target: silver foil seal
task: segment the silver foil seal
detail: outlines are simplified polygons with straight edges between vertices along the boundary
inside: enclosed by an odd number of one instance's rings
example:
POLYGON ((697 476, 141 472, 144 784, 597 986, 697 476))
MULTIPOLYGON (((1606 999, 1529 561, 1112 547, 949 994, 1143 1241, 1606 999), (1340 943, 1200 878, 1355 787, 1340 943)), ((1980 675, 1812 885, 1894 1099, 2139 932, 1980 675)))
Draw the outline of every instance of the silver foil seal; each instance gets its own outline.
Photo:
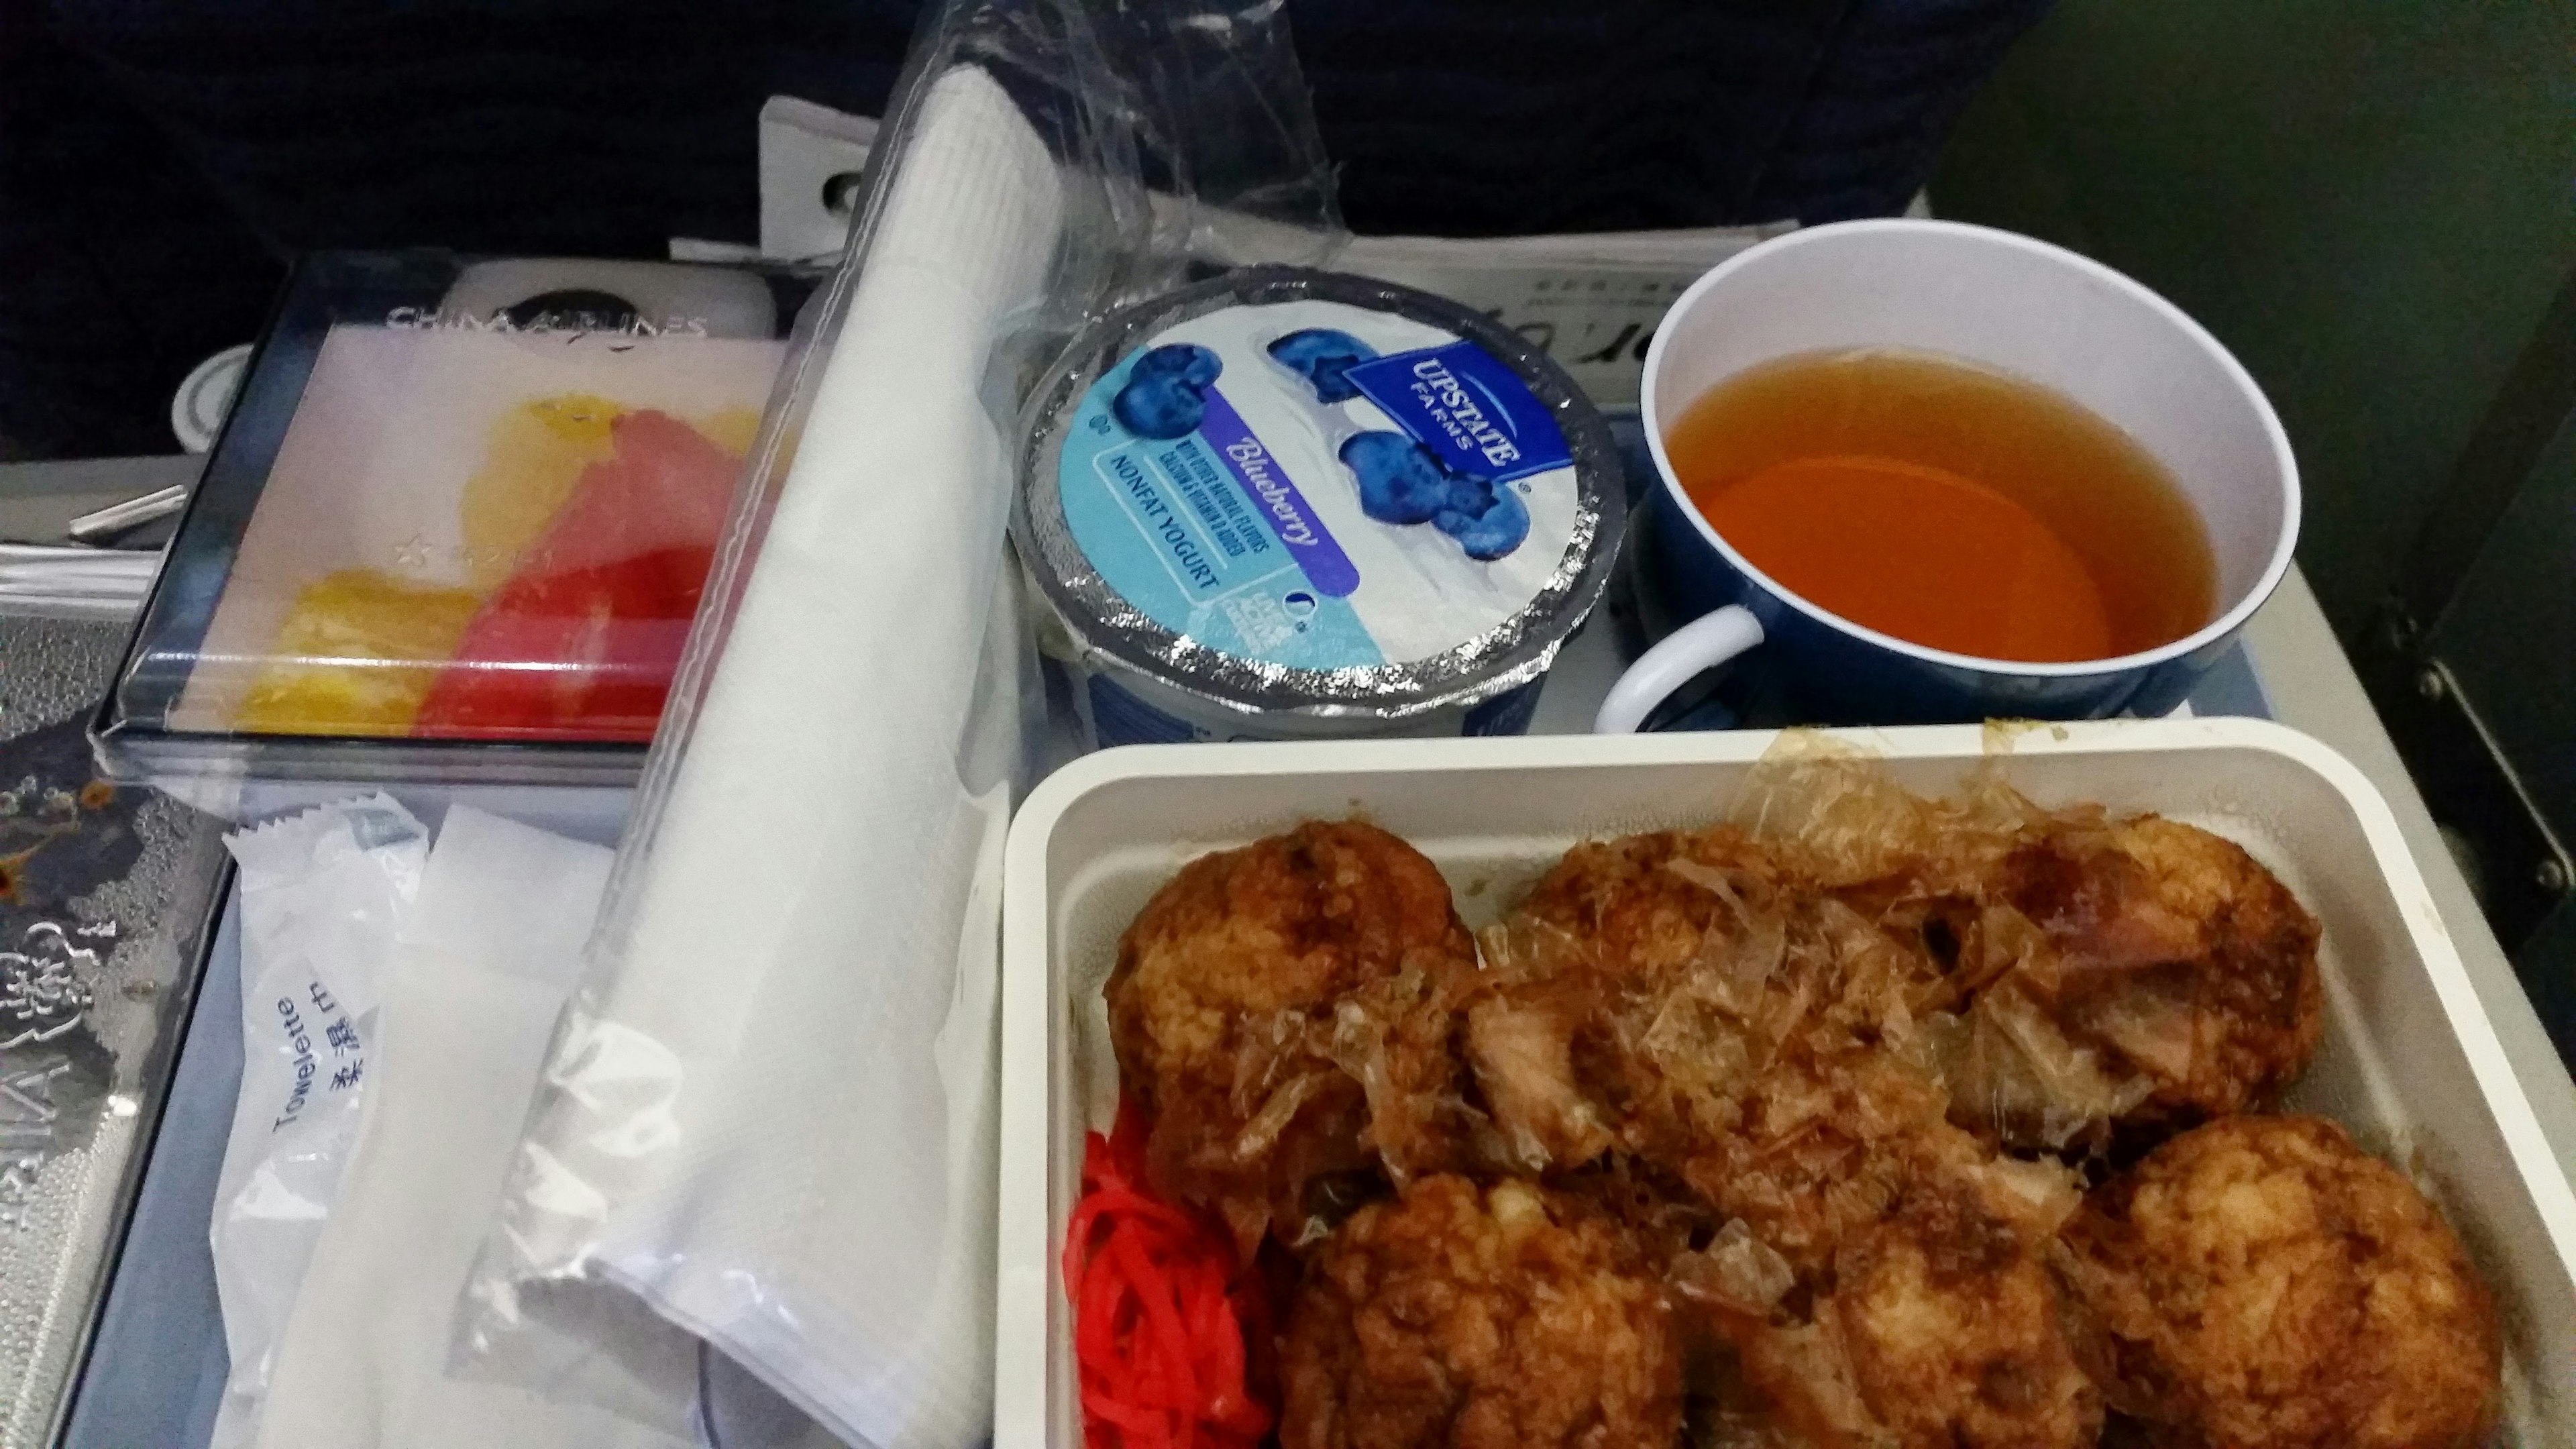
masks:
POLYGON ((1431 294, 1365 277, 1267 265, 1241 270, 1114 312, 1079 335, 1033 398, 1017 462, 1021 483, 1012 521, 1013 539, 1035 585, 1087 661, 1131 670, 1237 715, 1253 718, 1279 712, 1350 723, 1362 731, 1491 698, 1539 679, 1600 598, 1609 580, 1624 521, 1621 467, 1607 422, 1559 367, 1513 332, 1474 311, 1431 294), (1177 323, 1224 309, 1303 300, 1335 302, 1406 318, 1453 333, 1503 363, 1547 409, 1565 439, 1576 486, 1575 517, 1557 565, 1527 604, 1500 622, 1436 654, 1401 662, 1328 669, 1297 668, 1231 654, 1167 627, 1135 606, 1104 578, 1074 539, 1059 494, 1059 462, 1074 414, 1094 384, 1132 352, 1177 323))

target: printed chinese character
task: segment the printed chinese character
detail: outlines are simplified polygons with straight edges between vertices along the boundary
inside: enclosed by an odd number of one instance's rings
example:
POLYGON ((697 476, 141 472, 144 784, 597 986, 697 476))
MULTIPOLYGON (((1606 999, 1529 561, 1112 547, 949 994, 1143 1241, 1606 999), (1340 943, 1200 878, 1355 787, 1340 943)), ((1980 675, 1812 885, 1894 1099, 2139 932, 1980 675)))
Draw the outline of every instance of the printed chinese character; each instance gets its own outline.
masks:
POLYGON ((77 1027, 92 1002, 92 993, 80 978, 80 968, 97 966, 96 953, 73 946, 61 926, 41 921, 28 929, 17 950, 0 951, 0 1049, 53 1040, 77 1027))
POLYGON ((45 1159, 35 1154, 20 1154, 10 1158, 0 1158, 0 1228, 23 1230, 32 1225, 32 1208, 38 1177, 45 1159))
POLYGON ((40 1070, 26 1070, 0 1076, 0 1137, 26 1136, 48 1141, 61 1110, 52 1100, 53 1082, 69 1073, 69 1063, 56 1062, 40 1070))
POLYGON ((346 1020, 342 1019, 330 1023, 326 1030, 326 1037, 335 1055, 346 1055, 360 1050, 360 1041, 354 1025, 346 1020))
POLYGON ((334 1091, 349 1089, 359 1084, 363 1073, 363 1062, 354 1062, 337 1070, 331 1078, 330 1086, 334 1091))

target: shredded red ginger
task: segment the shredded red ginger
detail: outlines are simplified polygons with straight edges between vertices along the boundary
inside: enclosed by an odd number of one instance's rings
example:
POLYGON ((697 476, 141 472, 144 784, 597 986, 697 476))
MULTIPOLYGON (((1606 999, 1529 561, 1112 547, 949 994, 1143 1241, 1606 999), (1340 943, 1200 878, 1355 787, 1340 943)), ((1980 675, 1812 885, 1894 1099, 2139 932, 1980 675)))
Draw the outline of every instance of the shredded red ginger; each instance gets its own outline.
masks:
POLYGON ((1075 1308, 1076 1342, 1086 1449, 1252 1449, 1270 1429, 1273 1415, 1253 1394, 1247 1377, 1247 1343, 1267 1346, 1271 1321, 1262 1284, 1251 1270, 1239 1268, 1232 1238, 1214 1222, 1153 1198, 1145 1184, 1143 1122, 1123 1100, 1112 1135, 1087 1134, 1081 1196, 1068 1222, 1063 1260, 1066 1291, 1075 1308))

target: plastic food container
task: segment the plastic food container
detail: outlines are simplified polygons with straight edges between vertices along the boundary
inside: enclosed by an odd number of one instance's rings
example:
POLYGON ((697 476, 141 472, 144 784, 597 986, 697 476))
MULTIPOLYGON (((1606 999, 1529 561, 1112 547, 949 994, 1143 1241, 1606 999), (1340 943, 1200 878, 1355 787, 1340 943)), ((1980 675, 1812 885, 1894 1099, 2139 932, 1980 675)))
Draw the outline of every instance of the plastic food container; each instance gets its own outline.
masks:
MULTIPOLYGON (((996 1445, 1001 1449, 1076 1449, 1081 1443, 1069 1310, 1059 1286, 1059 1238, 1077 1190, 1084 1131, 1107 1125, 1117 1091, 1100 996, 1121 933, 1144 903, 1186 860, 1315 818, 1360 813, 1418 846, 1443 870, 1471 927, 1488 922, 1577 839, 1713 821, 1775 737, 1767 732, 1488 740, 1471 748, 1433 740, 1115 751, 1072 763, 1031 794, 1012 827, 1005 872, 996 1445)), ((2450 1218, 2498 1295, 2506 1347, 2505 1442, 2566 1445, 2576 1418, 2576 1197, 2557 1168, 2384 802, 2353 766, 2310 738, 2267 721, 2212 719, 2105 722, 2005 731, 1966 726, 1843 732, 1840 737, 1888 756, 1897 780, 1920 793, 1950 791, 1990 753, 2007 752, 2007 779, 2044 806, 2093 800, 2118 811, 2153 810, 2236 839, 2278 874, 2320 919, 2327 1014, 2323 1045, 2289 1105, 2340 1119, 2362 1144, 2405 1168, 2450 1218)))
POLYGON ((471 259, 440 252, 322 254, 300 267, 215 446, 94 732, 108 768, 170 787, 239 777, 463 783, 630 783, 641 764, 810 278, 729 267, 560 259, 471 259))
POLYGON ((1097 744, 1525 731, 1544 672, 1606 586, 1622 520, 1619 462, 1606 424, 1564 373, 1516 335, 1467 308, 1408 288, 1332 273, 1262 266, 1173 293, 1107 318, 1082 336, 1038 394, 1022 455, 1013 540, 1050 614, 1049 652, 1074 670, 1085 728, 1097 744))

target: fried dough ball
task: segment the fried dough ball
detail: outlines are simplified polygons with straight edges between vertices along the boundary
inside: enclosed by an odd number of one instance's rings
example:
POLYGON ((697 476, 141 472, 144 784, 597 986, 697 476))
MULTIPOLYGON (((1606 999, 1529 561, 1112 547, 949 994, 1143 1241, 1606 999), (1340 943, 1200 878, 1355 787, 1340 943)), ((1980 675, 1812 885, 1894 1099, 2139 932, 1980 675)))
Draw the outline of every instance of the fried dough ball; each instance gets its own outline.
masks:
POLYGON ((1702 1135, 1680 1167, 1682 1177, 1721 1213, 1742 1219, 1802 1273, 1817 1273, 1832 1263, 1845 1240, 1884 1218, 1911 1182, 1972 1164, 1983 1155, 1972 1137, 1944 1121, 1945 1098, 1929 1077, 1880 1051, 1857 1050, 1830 1057, 1783 1061, 1762 1074, 1745 1096, 1739 1124, 1702 1135))
POLYGON ((1615 1148, 1684 1183, 1721 1217, 1739 1217, 1802 1272, 1823 1268, 1843 1234, 1882 1216, 1919 1162, 1975 1160, 1977 1144, 1945 1121, 1946 1097, 1928 1062, 1907 1052, 1918 1015, 1948 999, 1940 976, 1840 902, 1799 892, 1759 846, 1724 827, 1690 834, 1670 832, 1577 846, 1486 944, 1490 982, 1470 1011, 1466 1045, 1477 1083, 1518 1171, 1564 1171, 1615 1148))
MULTIPOLYGON (((1474 950, 1437 868, 1410 845, 1376 826, 1353 822, 1320 822, 1192 862, 1154 896, 1124 935, 1106 993, 1111 1036, 1123 1083, 1152 1122, 1147 1156, 1159 1190, 1220 1211, 1247 1259, 1273 1229, 1292 1247, 1329 1226, 1309 1218, 1308 1189, 1342 1175, 1372 1171, 1378 1159, 1368 1132, 1366 1088, 1332 1059, 1336 1007, 1357 989, 1405 977, 1473 970, 1474 950)), ((1419 1054, 1418 1069, 1440 1075, 1454 1070, 1444 1051, 1419 1054)))
POLYGON ((1465 1178, 1442 1176, 1418 1180, 1397 1198, 1363 1208, 1311 1261, 1283 1343, 1281 1449, 1548 1449, 1674 1449, 1681 1428, 1680 1354, 1665 1296, 1620 1229, 1574 1202, 1526 1182, 1506 1181, 1481 1191, 1465 1178))
POLYGON ((1991 770, 1974 773, 1953 796, 1933 800, 1909 793, 1882 765, 1828 745, 1810 745, 1766 766, 1756 806, 1772 837, 1774 855, 1926 959, 1960 991, 1975 994, 2006 982, 2046 1008, 2067 1040, 2033 1042, 2035 1076, 2044 1089, 2098 1070, 2078 1056, 2099 1051, 2104 1077, 2140 1077, 2133 1124, 2165 1133, 2262 1103, 2303 1068, 2319 1034, 2320 1000, 2315 961, 2317 925, 2280 882, 2232 842, 2154 814, 2112 819, 2095 805, 2043 810, 1991 770), (2034 953, 2025 939, 2034 925, 2047 949, 2034 953))
MULTIPOLYGON (((1664 832, 1576 845, 1485 940, 1488 972, 1466 1008, 1466 1050, 1510 1165, 1524 1173, 1575 1168, 1642 1136, 1672 1136, 1679 1124, 1639 1121, 1644 1106, 1664 1093, 1644 1024, 1688 977, 1714 937, 1720 945, 1751 935, 1748 912, 1760 908, 1767 923, 1780 882, 1765 854, 1741 832, 1723 827, 1699 832, 1664 832)), ((1775 940, 1744 943, 1750 956, 1777 955, 1775 940)), ((1748 981, 1741 1005, 1759 997, 1762 980, 1748 981)))
MULTIPOLYGON (((2060 1313, 2058 1288, 2039 1257, 2031 1219, 2017 1221, 1962 1174, 1915 1186, 1891 1216, 1852 1238, 1837 1254, 1837 1282, 1825 1310, 1837 1320, 1852 1357, 1859 1394, 1904 1449, 2034 1449, 2091 1444, 2102 1422, 2102 1397, 2078 1365, 2060 1313)), ((1984 1170, 1989 1176, 2046 1174, 2047 1170, 2002 1162, 1984 1170)), ((2027 1211, 2051 1190, 2044 1184, 2020 1210, 2027 1211)), ((2075 1205, 2072 1183, 2062 1183, 2066 1208, 2075 1205)))
POLYGON ((1706 1377, 1716 1422, 1770 1432, 1789 1443, 1920 1449, 2072 1449, 2093 1444, 2102 1422, 2101 1395, 2081 1368, 2042 1248, 2079 1199, 2073 1175, 2064 1168, 2006 1160, 1925 1174, 1905 1184, 1898 1204, 1877 1221, 1849 1233, 1802 1303, 1789 1266, 1734 1221, 1706 1251, 1677 1258, 1671 1277, 1685 1330, 1730 1344, 1734 1360, 1706 1377))
POLYGON ((1531 890, 1515 914, 1595 943, 1595 959, 1615 981, 1650 979, 1692 961, 1710 928, 1731 923, 1728 893, 1753 906, 1769 905, 1789 883, 1769 852, 1740 829, 1723 825, 1696 831, 1665 831, 1576 844, 1531 890))
POLYGON ((2139 1151, 2196 1122, 2264 1106, 2306 1067, 2322 1027, 2322 991, 2316 962, 2317 924, 2282 884, 2238 846, 2199 829, 2150 815, 2109 821, 2088 810, 2050 816, 2035 812, 1981 847, 1955 847, 1915 870, 1836 890, 1835 895, 1940 970, 1964 1006, 1930 1023, 1954 1121, 1999 1147, 2065 1152, 2139 1151))
POLYGON ((2306 1068, 2322 1030, 2322 992, 2316 957, 2319 926, 2281 882, 2237 845, 2195 827, 2142 815, 2101 829, 2065 832, 2015 851, 2005 866, 2001 897, 2043 931, 2059 954, 2054 981, 2039 983, 2037 995, 2074 1040, 2104 1048, 2152 1082, 2152 1092, 2130 1118, 2170 1130, 2265 1105, 2306 1068))
POLYGON ((2180 1449, 2467 1449, 2483 1442, 2497 1411, 2501 1348, 2493 1304, 2454 1233, 2405 1177, 2357 1148, 2336 1124, 2314 1117, 2246 1117, 2224 1119, 2175 1138, 2095 1193, 2064 1233, 2065 1273, 2106 1338, 2105 1386, 2114 1409, 2132 1417, 2134 1442, 2180 1449))

